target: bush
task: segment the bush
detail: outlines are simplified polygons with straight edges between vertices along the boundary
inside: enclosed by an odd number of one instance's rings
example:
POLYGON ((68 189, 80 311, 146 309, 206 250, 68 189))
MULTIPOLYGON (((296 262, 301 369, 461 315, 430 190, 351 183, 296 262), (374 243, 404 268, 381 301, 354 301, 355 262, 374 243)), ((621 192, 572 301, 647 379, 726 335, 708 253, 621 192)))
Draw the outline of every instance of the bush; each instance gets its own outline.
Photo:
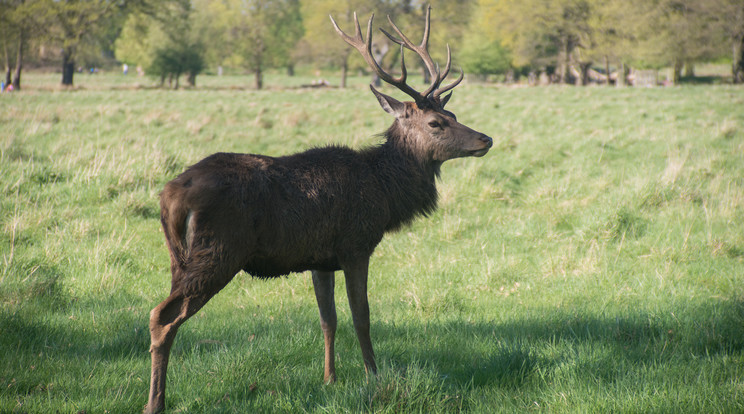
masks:
POLYGON ((195 78, 204 68, 204 48, 198 45, 183 45, 183 46, 158 49, 149 68, 147 68, 148 73, 160 78, 161 86, 168 77, 170 86, 175 78, 173 87, 177 89, 179 84, 179 78, 181 74, 187 74, 187 80, 190 86, 195 86, 195 78))
POLYGON ((476 75, 505 74, 510 68, 510 58, 508 52, 496 41, 483 43, 473 42, 468 42, 465 46, 462 52, 462 65, 465 71, 476 75))

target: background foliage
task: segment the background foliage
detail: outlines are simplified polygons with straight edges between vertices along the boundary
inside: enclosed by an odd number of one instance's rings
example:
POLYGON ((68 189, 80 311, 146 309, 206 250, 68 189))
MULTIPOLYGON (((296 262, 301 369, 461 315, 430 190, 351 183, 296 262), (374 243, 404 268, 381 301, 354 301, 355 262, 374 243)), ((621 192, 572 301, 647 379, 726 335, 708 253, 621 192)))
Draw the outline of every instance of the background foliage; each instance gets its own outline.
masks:
MULTIPOLYGON (((4 54, 6 81, 19 88, 22 63, 40 66, 63 63, 63 84, 72 86, 75 70, 119 63, 143 67, 149 74, 161 79, 183 73, 188 75, 188 83, 194 85, 196 74, 203 72, 235 71, 253 74, 253 86, 259 90, 263 85, 263 74, 267 69, 286 68, 291 75, 297 65, 306 65, 315 70, 331 66, 342 70, 342 87, 349 70, 366 68, 343 42, 339 42, 330 25, 328 15, 334 15, 345 30, 351 30, 355 10, 364 24, 371 13, 377 13, 375 28, 388 25, 383 16, 390 15, 413 39, 420 36, 426 2, 415 0, 375 1, 278 0, 216 1, 192 0, 131 0, 113 1, 0 0, 0 33, 4 54), (176 64, 152 66, 156 58, 176 64)), ((623 80, 628 68, 672 68, 671 82, 694 74, 694 65, 714 61, 731 65, 730 77, 736 83, 744 82, 744 4, 739 0, 654 0, 433 0, 433 30, 430 50, 435 60, 444 61, 447 43, 454 49, 455 63, 474 75, 510 75, 544 72, 558 82, 583 84, 604 79, 609 72, 623 80)), ((397 66, 399 50, 390 46, 376 30, 375 47, 389 50, 382 59, 385 67, 397 66)))

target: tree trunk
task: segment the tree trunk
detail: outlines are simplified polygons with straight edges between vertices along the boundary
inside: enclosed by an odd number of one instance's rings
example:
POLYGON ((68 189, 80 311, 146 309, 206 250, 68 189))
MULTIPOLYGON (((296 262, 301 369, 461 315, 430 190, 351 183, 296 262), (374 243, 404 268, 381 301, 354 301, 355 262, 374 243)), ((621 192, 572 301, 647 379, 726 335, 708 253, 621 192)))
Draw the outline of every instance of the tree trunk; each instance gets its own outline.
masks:
POLYGON ((289 62, 287 66, 287 75, 291 77, 295 76, 295 68, 294 63, 289 62))
POLYGON ((259 90, 262 89, 263 85, 263 78, 261 65, 260 64, 255 67, 254 71, 255 85, 255 89, 259 90))
POLYGON ((569 65, 570 53, 569 40, 567 36, 563 36, 561 40, 561 52, 559 55, 559 83, 564 84, 569 84, 569 65))
POLYGON ((431 77, 429 72, 425 65, 422 65, 423 84, 429 84, 431 81, 431 77))
POLYGON ((189 86, 191 87, 195 87, 196 85, 196 76, 197 76, 196 72, 189 72, 187 76, 187 81, 189 86))
POLYGON ((372 83, 375 87, 380 88, 382 84, 382 82, 379 76, 375 72, 372 76, 372 83))
POLYGON ((678 85, 680 81, 683 67, 683 62, 679 61, 680 60, 675 60, 673 68, 673 77, 672 82, 674 85, 678 85))
POLYGON ((744 83, 744 35, 733 41, 733 58, 732 69, 733 81, 735 84, 739 84, 744 83))
POLYGON ((21 74, 23 63, 23 57, 25 38, 25 34, 23 28, 19 32, 19 36, 17 53, 16 62, 15 72, 13 76, 13 86, 15 90, 21 90, 21 74))
POLYGON ((62 86, 73 86, 73 79, 75 68, 75 63, 73 55, 73 50, 67 48, 63 50, 63 57, 62 80, 62 86))
POLYGON ((11 74, 11 70, 10 59, 8 50, 7 39, 3 39, 4 63, 4 80, 2 84, 7 85, 11 84, 12 79, 11 74))
POLYGON ((620 62, 620 66, 618 69, 618 73, 616 83, 616 87, 625 87, 626 85, 626 67, 624 62, 620 62))
POLYGON ((606 78, 606 85, 609 86, 611 85, 610 73, 610 69, 609 58, 605 54, 604 59, 604 63, 606 78))
POLYGON ((581 79, 580 82, 581 86, 585 86, 589 84, 589 76, 588 74, 592 64, 592 62, 581 62, 579 63, 580 71, 580 75, 581 79))
POLYGON ((346 88, 347 86, 348 64, 348 56, 343 59, 343 61, 341 67, 341 80, 340 87, 342 88, 346 88))

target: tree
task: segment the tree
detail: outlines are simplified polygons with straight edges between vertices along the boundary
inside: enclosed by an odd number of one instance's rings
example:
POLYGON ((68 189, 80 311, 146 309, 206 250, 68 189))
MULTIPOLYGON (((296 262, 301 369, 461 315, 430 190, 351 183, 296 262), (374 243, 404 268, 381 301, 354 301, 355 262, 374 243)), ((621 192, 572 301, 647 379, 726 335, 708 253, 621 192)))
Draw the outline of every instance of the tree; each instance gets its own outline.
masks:
POLYGON ((12 84, 15 90, 21 90, 21 77, 24 60, 24 56, 28 41, 31 36, 39 33, 38 26, 33 17, 33 4, 24 0, 0 0, 0 36, 2 40, 4 63, 4 81, 5 85, 12 84))
POLYGON ((717 43, 722 45, 720 53, 724 55, 731 52, 732 68, 733 83, 744 83, 744 3, 740 0, 709 0, 700 4, 702 12, 715 28, 716 32, 717 43))
POLYGON ((287 67, 287 72, 290 76, 294 75, 295 58, 293 54, 295 47, 304 34, 304 28, 299 0, 288 0, 288 6, 280 16, 279 20, 276 22, 278 38, 285 40, 281 43, 281 47, 274 48, 272 51, 272 60, 274 67, 287 67))
POLYGON ((13 63, 11 55, 17 50, 22 57, 22 43, 23 38, 16 24, 15 11, 17 4, 15 1, 9 1, 5 0, 0 2, 0 37, 2 40, 4 63, 4 77, 3 84, 12 84, 12 69, 13 63))
MULTIPOLYGON (((396 25, 416 43, 421 39, 427 7, 431 5, 431 25, 434 29, 430 33, 428 49, 433 60, 442 64, 446 63, 448 44, 453 52, 453 62, 456 74, 459 60, 463 55, 464 40, 469 27, 471 13, 476 0, 431 0, 427 2, 421 2, 413 0, 399 0, 397 1, 380 1, 374 10, 381 18, 377 25, 389 31, 389 25, 385 15, 389 15, 396 25)), ((383 62, 383 66, 393 67, 399 64, 400 58, 400 50, 397 46, 390 48, 391 52, 386 59, 387 63, 383 62)), ((406 62, 409 69, 419 65, 422 76, 422 80, 426 85, 430 82, 428 69, 417 59, 406 62)), ((383 37, 375 41, 385 42, 388 40, 383 37)), ((376 34, 381 32, 375 30, 376 34)))
MULTIPOLYGON (((475 0, 429 0, 432 8, 431 23, 433 29, 431 34, 429 50, 433 59, 437 62, 446 62, 446 47, 448 44, 453 52, 453 62, 457 65, 464 56, 462 52, 466 35, 471 19, 471 14, 476 4, 475 0)), ((404 20, 409 29, 401 27, 404 32, 411 33, 412 38, 419 39, 417 35, 422 33, 426 6, 426 2, 410 2, 404 0, 398 9, 409 18, 404 20)), ((428 71, 422 66, 424 83, 429 83, 428 71)), ((472 42, 469 47, 476 47, 472 42)))
POLYGON ((137 12, 130 14, 123 27, 119 37, 115 41, 114 48, 115 56, 118 61, 134 66, 138 66, 143 68, 149 67, 152 62, 154 55, 154 51, 158 42, 163 40, 165 36, 156 20, 147 14, 137 12))
POLYGON ((210 27, 211 33, 216 33, 215 38, 224 43, 214 46, 224 50, 221 52, 209 52, 211 59, 217 60, 219 64, 243 67, 254 73, 256 90, 263 88, 263 73, 266 68, 289 64, 290 53, 302 33, 300 6, 299 0, 225 0, 220 2, 195 1, 195 8, 203 20, 202 27, 210 27))
POLYGON ((129 16, 115 45, 116 58, 126 63, 143 67, 149 75, 159 78, 161 86, 168 80, 171 87, 178 89, 181 74, 186 74, 188 84, 194 87, 196 83, 196 77, 205 67, 205 50, 202 33, 195 28, 195 11, 188 0, 178 0, 164 3, 155 11, 146 13, 141 12, 133 13, 129 16))
POLYGON ((680 79, 682 70, 685 64, 690 64, 696 61, 708 59, 714 56, 717 42, 713 40, 714 32, 711 28, 710 21, 702 11, 701 4, 706 3, 693 0, 661 0, 657 2, 643 2, 638 0, 636 7, 644 7, 643 15, 638 17, 645 24, 637 43, 636 56, 636 62, 643 66, 659 67, 666 66, 673 66, 673 82, 677 83, 680 79))
MULTIPOLYGON (((301 46, 307 48, 307 54, 311 56, 314 61, 332 65, 341 69, 340 87, 345 88, 347 84, 347 75, 352 65, 361 68, 366 68, 366 64, 356 54, 352 54, 353 49, 340 39, 333 28, 328 16, 332 16, 343 30, 353 30, 353 13, 356 13, 365 30, 368 17, 375 11, 384 11, 381 1, 348 0, 343 2, 332 0, 319 0, 312 2, 303 2, 301 8, 303 21, 305 26, 305 33, 301 41, 301 46)), ((376 46, 387 41, 382 33, 376 30, 376 35, 372 37, 376 46)), ((375 28, 379 27, 384 17, 384 15, 374 19, 375 28)))
POLYGON ((483 20, 492 26, 490 30, 484 25, 486 36, 495 30, 502 45, 508 49, 514 66, 555 67, 562 82, 569 81, 569 66, 578 67, 580 81, 585 84, 590 66, 600 60, 609 74, 611 61, 619 67, 618 81, 624 80, 625 65, 656 68, 672 66, 675 81, 680 78, 683 66, 690 68, 694 62, 712 59, 721 55, 723 44, 733 52, 732 72, 735 80, 744 81, 744 3, 740 0, 656 0, 652 1, 642 0, 478 0, 478 11, 471 25, 471 30, 479 26, 478 21, 483 20))
POLYGON ((156 76, 160 77, 160 84, 163 85, 167 77, 175 90, 179 88, 179 77, 186 72, 187 76, 187 81, 191 87, 196 85, 195 79, 197 74, 200 73, 204 66, 204 62, 202 54, 198 47, 182 44, 178 45, 174 45, 156 50, 152 61, 148 67, 148 72, 156 76))
POLYGON ((468 29, 463 38, 463 46, 460 60, 465 71, 476 75, 503 74, 510 70, 512 58, 506 48, 501 45, 501 37, 492 23, 491 11, 494 5, 495 0, 478 0, 474 8, 471 21, 467 24, 468 29))
POLYGON ((494 23, 499 29, 503 42, 512 52, 514 66, 556 66, 560 83, 568 83, 571 79, 570 66, 572 61, 580 64, 581 68, 588 68, 590 63, 587 56, 581 50, 591 48, 593 31, 589 23, 593 5, 587 0, 503 0, 495 2, 493 10, 494 23))
POLYGON ((625 82, 625 70, 626 64, 634 59, 634 54, 639 35, 644 29, 646 24, 642 22, 643 9, 631 1, 626 2, 593 0, 592 12, 589 18, 589 24, 592 29, 592 46, 584 50, 593 60, 602 62, 605 70, 607 86, 611 84, 611 73, 610 64, 614 63, 617 67, 617 83, 623 86, 625 82))
POLYGON ((66 86, 72 86, 76 66, 80 58, 92 47, 101 48, 110 52, 121 26, 129 12, 153 10, 162 6, 162 2, 156 3, 151 0, 24 0, 28 7, 28 12, 39 26, 43 27, 43 36, 48 40, 59 45, 62 52, 62 84, 66 86))
POLYGON ((80 0, 38 0, 34 2, 36 15, 48 25, 47 35, 52 39, 60 44, 62 48, 62 84, 66 86, 72 86, 79 49, 85 37, 93 35, 119 6, 118 2, 103 0, 84 1, 80 0))

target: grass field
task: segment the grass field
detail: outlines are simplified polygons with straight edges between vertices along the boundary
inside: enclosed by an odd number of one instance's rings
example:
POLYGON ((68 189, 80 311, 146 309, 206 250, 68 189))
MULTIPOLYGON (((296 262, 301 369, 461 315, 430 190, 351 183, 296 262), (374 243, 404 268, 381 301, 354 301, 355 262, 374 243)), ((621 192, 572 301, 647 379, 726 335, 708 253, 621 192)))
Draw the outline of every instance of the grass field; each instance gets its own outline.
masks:
MULTIPOLYGON (((241 274, 180 330, 172 352, 166 403, 170 412, 526 412, 744 412, 744 89, 726 85, 646 89, 552 87, 511 88, 489 85, 462 85, 449 105, 462 122, 494 137, 494 147, 485 158, 453 160, 442 167, 440 208, 433 216, 385 238, 372 257, 369 288, 373 340, 381 373, 366 379, 341 277, 337 277, 338 336, 337 351, 338 384, 322 384, 322 337, 309 273, 264 282, 241 274)), ((164 184, 188 166, 216 150, 282 155, 333 142, 356 147, 376 144, 391 121, 366 88, 366 78, 353 79, 352 89, 312 90, 274 87, 262 92, 231 85, 250 85, 250 78, 199 78, 200 88, 189 90, 138 89, 118 75, 77 76, 78 91, 58 91, 58 76, 28 74, 24 92, 0 95, 0 412, 122 413, 140 411, 146 402, 149 379, 148 311, 168 295, 170 278, 168 257, 159 223, 158 194, 164 184)), ((296 86, 303 81, 276 77, 266 83, 296 86)))

